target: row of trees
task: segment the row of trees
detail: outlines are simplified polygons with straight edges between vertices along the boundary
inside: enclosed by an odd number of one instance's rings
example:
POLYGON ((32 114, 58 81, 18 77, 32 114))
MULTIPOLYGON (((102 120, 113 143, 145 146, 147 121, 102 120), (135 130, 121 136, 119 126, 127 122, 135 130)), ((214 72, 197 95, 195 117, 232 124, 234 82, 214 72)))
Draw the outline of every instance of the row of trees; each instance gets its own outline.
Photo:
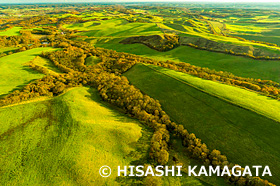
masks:
POLYGON ((180 46, 179 40, 179 36, 177 35, 169 34, 165 34, 162 36, 157 35, 149 36, 144 36, 128 38, 120 42, 124 44, 129 44, 140 43, 145 45, 155 50, 163 52, 171 50, 179 46, 180 46))
POLYGON ((123 59, 123 61, 128 61, 137 63, 139 62, 144 63, 151 64, 178 71, 199 77, 204 79, 216 81, 224 83, 230 85, 236 86, 250 90, 255 91, 263 95, 271 97, 276 99, 280 99, 280 84, 276 82, 269 80, 265 80, 249 78, 245 78, 233 75, 232 73, 212 70, 207 68, 199 67, 192 65, 188 63, 180 63, 169 61, 159 61, 131 54, 120 52, 121 53, 111 50, 99 48, 95 48, 86 43, 78 42, 80 43, 71 41, 71 44, 83 49, 92 55, 98 56, 103 59, 108 58, 123 59))
POLYGON ((236 86, 257 92, 257 93, 277 99, 280 99, 280 84, 276 82, 269 80, 263 80, 259 79, 247 78, 236 76, 231 73, 227 72, 219 71, 212 70, 208 68, 195 66, 188 63, 179 63, 171 61, 160 61, 139 56, 132 54, 124 53, 106 49, 98 48, 93 47, 86 43, 81 42, 77 42, 71 41, 71 44, 83 49, 92 55, 98 56, 103 59, 107 58, 124 59, 123 61, 128 61, 138 63, 138 62, 156 65, 162 67, 167 68, 189 74, 198 77, 209 80, 221 82, 230 85, 236 86))

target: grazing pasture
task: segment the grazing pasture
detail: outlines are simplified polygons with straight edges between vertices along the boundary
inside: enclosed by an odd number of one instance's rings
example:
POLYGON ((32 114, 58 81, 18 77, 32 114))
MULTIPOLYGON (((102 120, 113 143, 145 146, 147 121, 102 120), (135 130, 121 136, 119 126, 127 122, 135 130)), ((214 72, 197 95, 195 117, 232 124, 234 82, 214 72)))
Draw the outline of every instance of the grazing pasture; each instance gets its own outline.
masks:
POLYGON ((23 52, 16 53, 9 55, 0 58, 0 96, 4 94, 6 94, 15 89, 19 89, 22 86, 28 84, 31 80, 42 78, 44 75, 31 69, 26 64, 44 51, 51 51, 56 49, 50 48, 34 48, 36 49, 27 50, 23 52))
MULTIPOLYGON (((241 90, 237 92, 231 90, 227 90, 227 85, 222 85, 217 86, 209 85, 205 85, 205 81, 187 77, 180 73, 156 67, 157 71, 142 64, 138 64, 124 74, 130 82, 145 93, 160 101, 161 104, 166 112, 175 122, 183 125, 188 131, 193 133, 205 143, 207 144, 210 149, 218 149, 227 156, 230 162, 236 163, 242 166, 249 165, 269 165, 274 175, 278 175, 280 170, 280 156, 279 145, 280 141, 279 137, 280 127, 280 123, 263 115, 248 109, 251 103, 245 103, 250 99, 250 93, 243 92, 246 90, 241 90), (224 91, 223 98, 213 94, 219 94, 224 91), (224 99, 232 99, 228 101, 224 99), (218 89, 216 92, 214 88, 218 89)), ((278 103, 268 100, 266 101, 267 106, 263 108, 269 113, 269 105, 274 103, 276 109, 278 103)), ((276 184, 280 182, 279 176, 265 178, 276 184)), ((258 99, 258 95, 254 95, 254 99, 258 99)), ((275 116, 279 118, 275 112, 275 116)), ((266 98, 259 98, 261 100, 266 98)))

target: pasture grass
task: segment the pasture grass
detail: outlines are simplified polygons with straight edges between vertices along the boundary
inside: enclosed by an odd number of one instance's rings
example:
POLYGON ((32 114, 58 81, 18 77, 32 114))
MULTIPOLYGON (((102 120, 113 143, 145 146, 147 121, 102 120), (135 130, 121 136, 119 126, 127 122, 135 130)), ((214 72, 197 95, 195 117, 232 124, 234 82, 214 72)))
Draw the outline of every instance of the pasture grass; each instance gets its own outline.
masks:
MULTIPOLYGON (((2 185, 116 185, 117 167, 127 165, 133 160, 142 156, 139 152, 136 152, 137 142, 142 136, 146 129, 142 129, 137 121, 129 118, 117 111, 113 110, 102 101, 97 91, 89 88, 81 87, 73 89, 58 97, 48 100, 4 108, 0 108, 0 118, 1 146, 0 151, 1 177, 0 181, 2 185), (112 169, 112 175, 108 178, 104 178, 99 175, 99 168, 104 165, 109 165, 112 169), (135 151, 134 155, 130 154, 135 151)), ((142 149, 150 147, 148 141, 142 149)))
POLYGON ((0 48, 0 54, 4 53, 8 54, 9 52, 13 52, 17 49, 19 48, 17 47, 4 47, 0 48))
POLYGON ((47 68, 49 70, 50 74, 57 75, 55 74, 64 73, 58 69, 49 59, 43 58, 39 56, 37 56, 34 61, 34 64, 47 68))
POLYGON ((8 29, 4 31, 1 31, 0 29, 0 36, 13 36, 20 35, 19 31, 23 28, 21 27, 14 27, 9 29, 8 29))
POLYGON ((43 51, 50 51, 55 50, 55 49, 47 47, 48 48, 36 48, 22 52, 16 53, 9 55, 0 58, 0 95, 7 94, 11 91, 27 84, 31 81, 37 79, 42 78, 44 75, 38 72, 33 70, 26 65, 24 65, 33 59, 37 56, 43 51))
MULTIPOLYGON (((280 123, 266 117, 265 116, 239 106, 240 102, 245 105, 251 93, 244 93, 241 95, 237 95, 238 92, 240 94, 246 90, 236 92, 229 89, 223 85, 217 86, 215 92, 215 86, 210 84, 208 86, 204 81, 194 80, 188 77, 186 78, 179 73, 174 77, 175 72, 168 73, 168 76, 160 71, 156 71, 144 65, 138 64, 124 74, 130 82, 146 94, 160 101, 163 108, 173 121, 184 126, 189 132, 193 133, 205 143, 207 144, 210 149, 217 149, 227 156, 230 162, 236 163, 242 166, 249 165, 269 165, 273 175, 278 175, 280 170, 280 155, 279 146, 280 140, 279 136, 280 128, 280 123), (214 92, 217 94, 221 94, 228 99, 232 99, 231 102, 227 101, 211 94, 214 92), (199 90, 194 84, 199 82, 200 86, 204 91, 199 90), (191 86, 186 83, 193 82, 191 86), (182 80, 178 81, 178 76, 182 80), (238 103, 233 104, 234 100, 238 103), (242 95, 244 100, 242 103, 242 95)), ((280 184, 280 178, 276 176, 265 178, 276 184, 280 184)), ((266 106, 270 104, 268 99, 266 106)), ((258 99, 256 94, 254 99, 258 99)), ((273 106, 277 103, 271 103, 273 106)), ((248 107, 252 103, 248 103, 248 107)), ((259 100, 262 102, 265 100, 259 100)))
POLYGON ((101 60, 99 57, 93 56, 89 56, 91 57, 87 57, 85 61, 85 65, 90 66, 98 64, 98 63, 102 61, 101 60))
POLYGON ((111 19, 111 20, 80 23, 68 25, 64 25, 65 28, 72 29, 76 29, 84 32, 80 32, 79 35, 87 36, 91 37, 93 36, 98 37, 102 37, 106 36, 111 37, 120 37, 124 36, 126 37, 130 36, 147 35, 151 35, 162 34, 161 30, 157 27, 155 23, 128 23, 126 20, 122 19, 111 19))

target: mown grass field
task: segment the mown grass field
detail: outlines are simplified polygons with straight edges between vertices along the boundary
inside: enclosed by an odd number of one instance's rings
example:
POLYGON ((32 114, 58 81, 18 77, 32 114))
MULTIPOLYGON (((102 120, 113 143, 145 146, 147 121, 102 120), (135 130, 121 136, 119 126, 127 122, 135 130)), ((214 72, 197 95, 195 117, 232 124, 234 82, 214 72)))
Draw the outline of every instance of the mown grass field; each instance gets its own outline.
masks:
POLYGON ((166 52, 159 52, 141 44, 124 44, 114 43, 108 44, 104 43, 102 44, 96 44, 96 46, 102 47, 115 50, 119 52, 124 52, 131 53, 148 57, 163 61, 170 60, 178 62, 186 62, 196 66, 205 67, 219 71, 225 71, 233 73, 235 75, 243 77, 249 77, 259 79, 272 80, 280 83, 280 65, 279 61, 253 60, 255 59, 245 57, 229 55, 230 54, 219 53, 202 50, 195 49, 191 47, 185 46, 181 46, 170 51, 166 52))
POLYGON ((28 83, 32 80, 42 78, 43 76, 44 75, 31 69, 26 65, 24 65, 33 59, 43 51, 47 51, 56 50, 52 48, 36 48, 34 49, 28 50, 23 52, 15 53, 11 55, 3 56, 5 57, 0 58, 0 95, 6 94, 15 89, 19 88, 24 85, 28 83))
POLYGON ((236 87, 209 80, 205 80, 188 74, 156 66, 152 65, 145 65, 152 69, 161 73, 174 78, 181 82, 194 87, 209 94, 220 98, 224 100, 248 109, 250 110, 266 116, 267 117, 280 122, 280 103, 279 101, 259 94, 251 91, 236 87))
MULTIPOLYGON (((81 87, 70 90, 65 94, 54 99, 31 103, 5 108, 0 108, 0 136, 1 140, 0 143, 1 185, 115 185, 115 183, 117 165, 128 165, 131 161, 140 156, 137 152, 132 155, 130 153, 136 150, 136 143, 145 131, 141 129, 139 123, 108 107, 101 100, 96 90, 81 87), (109 165, 112 169, 112 175, 109 179, 103 178, 99 175, 99 168, 104 165, 109 165)), ((150 145, 142 147, 144 149, 150 145)))
MULTIPOLYGON (((250 93, 245 93, 243 89, 237 92, 225 88, 226 85, 214 86, 210 84, 206 86, 205 82, 183 76, 174 72, 168 72, 169 77, 161 72, 158 72, 144 65, 138 64, 125 74, 129 81, 143 92, 160 101, 164 109, 171 117, 176 122, 184 125, 189 132, 193 132, 207 144, 210 149, 218 149, 228 157, 229 161, 243 166, 248 165, 269 165, 273 175, 278 175, 280 170, 280 156, 279 145, 280 141, 279 137, 280 127, 279 123, 255 112, 248 110, 212 95, 213 92, 217 93, 223 93, 223 97, 226 97, 232 101, 236 101, 239 105, 243 99, 243 104, 252 99, 250 93), (199 84, 200 88, 204 88, 204 92, 183 82, 191 82, 194 84, 199 84)), ((265 178, 276 184, 280 183, 279 177, 275 176, 265 178)), ((270 100, 267 100, 267 107, 269 107, 270 100)), ((258 97, 256 94, 254 98, 258 101, 258 97)), ((248 106, 252 103, 247 103, 248 106)), ((271 102, 272 105, 276 104, 271 102)), ((162 70, 166 73, 166 70, 162 70)))

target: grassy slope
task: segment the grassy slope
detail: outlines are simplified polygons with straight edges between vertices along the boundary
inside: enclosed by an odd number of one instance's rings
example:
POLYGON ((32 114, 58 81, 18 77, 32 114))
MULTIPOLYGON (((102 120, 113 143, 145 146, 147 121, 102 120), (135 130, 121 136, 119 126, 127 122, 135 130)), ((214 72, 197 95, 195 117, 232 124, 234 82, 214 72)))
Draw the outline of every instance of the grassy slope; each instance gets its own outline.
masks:
POLYGON ((0 36, 9 36, 20 35, 19 31, 21 30, 21 27, 14 27, 5 31, 0 31, 0 36))
POLYGON ((126 36, 124 37, 132 36, 145 35, 149 35, 162 34, 161 30, 157 27, 155 23, 129 23, 126 21, 122 19, 111 19, 113 20, 109 20, 97 22, 89 22, 81 24, 79 22, 78 24, 64 25, 65 28, 72 29, 76 29, 82 31, 87 31, 79 33, 79 35, 83 35, 91 37, 91 36, 100 37, 108 36, 111 37, 119 37, 126 36), (94 23, 102 23, 99 25, 94 25, 94 23))
MULTIPOLYGON (((248 165, 269 165, 274 175, 280 174, 280 154, 279 147, 280 139, 279 137, 280 127, 279 123, 265 117, 254 112, 250 111, 198 90, 182 82, 155 71, 143 65, 136 65, 125 74, 128 78, 130 82, 147 94, 154 98, 159 100, 162 105, 164 110, 171 116, 173 120, 184 125, 189 131, 194 133, 212 149, 216 148, 220 150, 228 157, 231 162, 237 163, 243 166, 248 165)), ((280 183, 279 177, 275 176, 267 179, 277 184, 280 183)), ((236 92, 228 91, 228 94, 233 94, 236 92)), ((184 81, 191 81, 189 78, 184 81)), ((177 74, 177 77, 181 75, 177 74)))
POLYGON ((249 58, 239 56, 235 56, 221 53, 211 52, 208 51, 195 49, 187 46, 181 46, 177 48, 167 52, 159 52, 149 48, 145 45, 137 44, 124 45, 124 44, 113 43, 111 44, 97 44, 96 46, 112 49, 121 52, 126 52, 141 55, 159 60, 171 60, 179 62, 186 62, 197 66, 206 67, 220 71, 227 71, 232 73, 238 76, 244 77, 248 77, 264 79, 280 82, 280 61, 272 61, 256 60, 249 58))
POLYGON ((6 94, 15 89, 30 82, 31 80, 38 79, 44 76, 42 74, 31 69, 27 66, 23 65, 33 59, 34 57, 38 55, 43 51, 53 50, 55 49, 49 48, 36 48, 34 49, 28 50, 23 52, 17 53, 0 58, 0 95, 6 94))
POLYGON ((49 59, 43 58, 39 56, 34 60, 34 64, 38 65, 39 66, 45 67, 45 68, 49 69, 49 70, 51 74, 55 74, 62 73, 49 59))
POLYGON ((193 86, 198 89, 205 92, 229 102, 239 105, 244 108, 246 108, 253 111, 266 116, 267 117, 280 122, 280 102, 274 99, 264 96, 258 94, 254 92, 228 85, 213 81, 209 80, 206 80, 192 76, 188 74, 156 66, 152 65, 145 65, 154 70, 172 77, 183 83, 193 86))
MULTIPOLYGON (((0 121, 3 125, 0 126, 0 164, 2 168, 0 183, 3 185, 22 185, 23 183, 33 185, 116 185, 116 166, 133 165, 141 165, 144 163, 137 159, 143 157, 149 148, 149 139, 152 133, 141 127, 138 122, 125 116, 117 111, 113 110, 104 103, 99 96, 97 91, 84 87, 72 89, 63 95, 50 100, 33 101, 28 103, 4 108, 0 108, 0 121), (99 168, 104 165, 109 165, 112 169, 112 176, 106 179, 99 176, 99 168)), ((223 179, 219 179, 212 177, 195 178, 185 175, 182 177, 163 177, 164 185, 177 184, 189 184, 197 186, 224 185, 223 179)), ((181 152, 173 152, 186 165, 188 164, 197 165, 197 163, 189 159, 181 152)))
POLYGON ((0 54, 3 53, 7 53, 11 51, 13 51, 17 49, 17 47, 2 47, 4 48, 0 48, 0 54))
POLYGON ((85 64, 88 66, 94 65, 99 63, 100 61, 101 63, 101 59, 95 56, 89 56, 91 57, 87 57, 85 61, 85 64))
POLYGON ((1 154, 0 158, 1 170, 1 185, 22 185, 23 183, 31 185, 99 185, 106 184, 111 185, 115 184, 114 178, 115 178, 117 165, 128 165, 133 158, 128 154, 132 151, 135 151, 135 144, 141 136, 141 128, 136 121, 125 116, 107 107, 100 99, 96 91, 86 88, 76 88, 61 96, 48 101, 37 102, 0 109, 1 131, 1 154), (99 174, 99 168, 104 165, 112 166, 113 174, 109 179, 102 178, 99 174))

